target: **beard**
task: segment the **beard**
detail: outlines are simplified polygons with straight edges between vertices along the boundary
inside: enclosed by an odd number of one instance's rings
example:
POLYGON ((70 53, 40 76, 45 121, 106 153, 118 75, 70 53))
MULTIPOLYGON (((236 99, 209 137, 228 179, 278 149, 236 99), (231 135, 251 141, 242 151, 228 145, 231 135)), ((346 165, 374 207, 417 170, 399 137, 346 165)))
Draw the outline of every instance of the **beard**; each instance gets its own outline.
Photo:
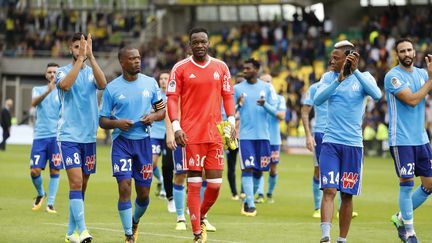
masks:
POLYGON ((411 67, 414 61, 414 57, 410 58, 412 57, 406 57, 401 60, 399 57, 399 62, 402 66, 407 67, 411 67))

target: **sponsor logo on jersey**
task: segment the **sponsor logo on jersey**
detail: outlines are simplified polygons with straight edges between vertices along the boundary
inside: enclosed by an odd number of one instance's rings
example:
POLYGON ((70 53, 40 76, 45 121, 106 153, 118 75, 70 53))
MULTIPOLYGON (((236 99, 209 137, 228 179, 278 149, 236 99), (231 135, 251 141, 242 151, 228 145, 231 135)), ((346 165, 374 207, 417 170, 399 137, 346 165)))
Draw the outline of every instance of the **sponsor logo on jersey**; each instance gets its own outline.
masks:
POLYGON ((220 79, 220 75, 216 70, 213 75, 214 79, 215 80, 219 80, 220 79))
POLYGON ((270 157, 266 156, 264 156, 260 158, 260 162, 261 168, 263 168, 267 167, 270 162, 270 157))
POLYGON ((167 92, 176 92, 176 82, 175 80, 171 80, 168 85, 167 90, 167 92))
POLYGON ((215 157, 218 161, 219 165, 223 165, 224 163, 224 153, 222 152, 218 149, 217 148, 215 157))
POLYGON ((143 179, 146 180, 150 179, 152 178, 153 168, 152 169, 152 164, 147 164, 149 165, 143 165, 141 172, 142 176, 143 174, 143 179))
POLYGON ((127 98, 122 94, 117 98, 120 100, 127 98))
POLYGON ((55 166, 59 166, 61 162, 61 157, 59 153, 55 154, 52 154, 52 161, 54 165, 55 166))
POLYGON ((341 180, 343 183, 343 188, 347 188, 352 189, 354 187, 358 180, 358 173, 356 173, 348 172, 350 173, 344 172, 343 176, 341 180))
POLYGON ((90 155, 92 156, 86 156, 86 160, 85 164, 87 167, 88 171, 94 170, 95 168, 96 159, 95 155, 90 155))
POLYGON ((398 88, 401 86, 401 82, 400 81, 397 77, 393 77, 392 79, 391 77, 391 83, 393 87, 397 89, 398 88))
POLYGON ((193 73, 191 74, 190 74, 189 78, 192 79, 196 78, 196 77, 193 73))

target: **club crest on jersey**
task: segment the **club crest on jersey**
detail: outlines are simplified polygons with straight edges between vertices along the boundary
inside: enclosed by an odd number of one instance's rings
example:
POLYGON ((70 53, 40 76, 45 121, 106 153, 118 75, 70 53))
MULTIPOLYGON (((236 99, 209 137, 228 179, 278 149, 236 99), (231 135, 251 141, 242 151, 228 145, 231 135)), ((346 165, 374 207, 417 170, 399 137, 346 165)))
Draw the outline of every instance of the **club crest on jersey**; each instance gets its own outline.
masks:
POLYGON ((148 90, 144 90, 142 93, 144 97, 148 98, 149 96, 150 98, 150 94, 148 90))
POLYGON ((352 86, 352 91, 357 92, 360 90, 360 87, 358 83, 354 83, 352 86))
POLYGON ((191 157, 190 156, 189 162, 189 166, 194 166, 195 162, 193 158, 191 157))
POLYGON ((114 165, 113 172, 116 173, 120 172, 120 168, 119 165, 115 164, 114 165))
POLYGON ((71 157, 68 156, 66 159, 66 165, 68 166, 72 165, 72 161, 71 157))
POLYGON ((265 97, 265 91, 261 90, 263 91, 260 91, 260 97, 265 97))
POLYGON ((343 188, 347 188, 352 189, 354 187, 358 180, 358 173, 356 173, 348 172, 350 173, 344 172, 343 176, 341 180, 343 183, 343 188))
POLYGON ((328 180, 326 176, 323 176, 322 181, 323 185, 326 185, 328 182, 328 180))
POLYGON ((88 80, 89 82, 93 82, 94 80, 94 75, 93 74, 89 74, 88 80))
POLYGON ((401 83, 397 77, 393 77, 392 79, 391 77, 391 83, 394 88, 399 88, 401 85, 401 83))
POLYGON ((62 80, 66 75, 64 71, 58 71, 57 74, 57 80, 62 80))
POLYGON ((176 90, 176 82, 175 80, 171 80, 168 85, 167 91, 170 92, 175 92, 176 90))
POLYGON ((216 70, 213 75, 214 79, 215 80, 219 80, 220 79, 220 75, 216 70))

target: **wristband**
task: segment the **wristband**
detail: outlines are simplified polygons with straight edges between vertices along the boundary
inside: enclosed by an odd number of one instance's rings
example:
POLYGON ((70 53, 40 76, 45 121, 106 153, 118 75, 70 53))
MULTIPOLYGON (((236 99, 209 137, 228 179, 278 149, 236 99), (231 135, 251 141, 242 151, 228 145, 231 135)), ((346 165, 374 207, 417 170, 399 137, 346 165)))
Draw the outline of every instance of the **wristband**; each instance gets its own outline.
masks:
POLYGON ((172 123, 172 125, 174 133, 177 131, 182 130, 180 126, 180 124, 178 120, 174 120, 172 123))
POLYGON ((231 115, 231 117, 230 115, 227 119, 230 124, 234 127, 235 127, 235 117, 231 115))

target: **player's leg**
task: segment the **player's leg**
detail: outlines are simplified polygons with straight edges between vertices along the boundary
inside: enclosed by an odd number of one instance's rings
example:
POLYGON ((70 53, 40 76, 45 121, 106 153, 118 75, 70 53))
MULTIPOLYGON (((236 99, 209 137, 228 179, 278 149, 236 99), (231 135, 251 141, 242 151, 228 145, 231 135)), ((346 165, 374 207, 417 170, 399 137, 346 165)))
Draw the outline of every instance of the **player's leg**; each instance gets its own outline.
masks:
POLYGON ((431 165, 432 157, 432 153, 431 148, 429 144, 427 144, 420 146, 416 146, 416 152, 415 175, 420 176, 421 180, 421 183, 414 192, 412 196, 413 206, 413 210, 414 210, 423 204, 432 193, 432 169, 431 165))
POLYGON ((250 140, 240 140, 239 144, 240 160, 242 172, 242 179, 241 181, 243 190, 245 194, 245 197, 241 212, 242 215, 251 216, 255 216, 257 212, 253 197, 254 193, 253 192, 253 185, 254 187, 253 178, 253 174, 254 168, 258 166, 259 161, 256 158, 254 145, 254 141, 250 140))
POLYGON ((41 173, 42 170, 45 169, 47 158, 47 148, 46 150, 47 144, 44 139, 35 139, 33 142, 30 158, 30 173, 32 181, 37 193, 32 209, 34 211, 39 210, 43 202, 46 195, 43 186, 43 181, 41 173))
POLYGON ((172 152, 173 154, 173 163, 175 174, 174 172, 173 189, 173 197, 174 199, 177 218, 177 221, 175 229, 178 230, 186 230, 186 221, 184 213, 185 211, 185 198, 186 196, 185 191, 186 171, 187 167, 185 155, 185 149, 179 146, 176 150, 172 152))
POLYGON ((173 213, 175 213, 175 203, 173 197, 173 176, 174 166, 172 150, 171 150, 167 147, 164 148, 162 155, 162 172, 164 180, 164 186, 166 193, 167 202, 168 202, 167 206, 168 212, 173 213))
POLYGON ((313 155, 314 169, 312 182, 312 186, 314 205, 314 210, 313 217, 316 218, 320 218, 320 208, 322 196, 322 192, 320 189, 320 177, 319 164, 319 160, 321 149, 323 134, 324 133, 314 133, 314 139, 316 144, 314 148, 313 155))
POLYGON ((141 140, 134 141, 134 145, 131 151, 133 152, 132 175, 135 181, 135 188, 137 195, 135 202, 135 207, 132 219, 132 229, 135 242, 137 241, 138 237, 138 225, 141 218, 146 211, 150 201, 149 195, 152 178, 153 169, 151 160, 152 156, 152 152, 151 147, 150 138, 146 138, 141 140))
POLYGON ((233 200, 239 200, 239 198, 236 186, 236 173, 235 175, 236 167, 236 163, 238 151, 238 147, 234 150, 228 149, 226 155, 227 153, 227 160, 228 168, 227 175, 233 200))
POLYGON ((51 141, 49 145, 48 153, 48 157, 50 160, 50 177, 48 195, 48 199, 46 211, 49 213, 57 213, 54 207, 54 204, 59 185, 60 173, 60 169, 64 168, 63 167, 61 161, 60 154, 58 148, 56 144, 56 139, 55 137, 49 140, 51 140, 51 141))
POLYGON ((415 158, 414 155, 414 146, 397 146, 389 148, 394 161, 397 176, 399 177, 399 204, 400 212, 392 216, 391 220, 395 226, 398 232, 398 236, 402 241, 406 241, 407 237, 411 235, 415 235, 413 223, 413 213, 412 190, 414 186, 414 174, 415 170, 414 165, 415 158))
POLYGON ((333 215, 334 207, 334 199, 337 193, 339 186, 339 182, 340 160, 338 154, 339 152, 336 145, 329 143, 323 144, 319 160, 320 177, 321 188, 323 189, 323 195, 321 205, 321 225, 322 237, 320 242, 330 242, 330 232, 332 224, 333 215))
POLYGON ((85 194, 90 176, 92 174, 96 173, 96 143, 83 143, 85 144, 80 144, 82 153, 82 166, 83 180, 82 187, 83 201, 85 198, 85 194))
POLYGON ((340 179, 340 183, 339 187, 342 201, 339 213, 339 225, 340 231, 339 235, 338 242, 346 242, 346 238, 349 230, 352 217, 353 209, 352 195, 360 195, 361 191, 362 178, 363 156, 363 150, 361 147, 357 147, 342 145, 338 145, 342 151, 341 157, 342 161, 341 162, 340 179))
POLYGON ((256 203, 263 203, 264 201, 264 176, 262 171, 254 171, 253 174, 253 186, 254 192, 253 190, 254 195, 257 195, 256 199, 253 201, 256 203))
POLYGON ((160 170, 158 165, 158 161, 161 154, 162 149, 163 141, 162 139, 151 139, 152 152, 153 170, 153 175, 157 180, 157 189, 155 192, 156 196, 166 196, 166 194, 163 183, 163 178, 160 170))
POLYGON ((268 182, 267 203, 272 203, 274 202, 273 197, 273 192, 277 182, 278 176, 277 170, 277 166, 280 160, 280 145, 271 145, 271 161, 268 182))

